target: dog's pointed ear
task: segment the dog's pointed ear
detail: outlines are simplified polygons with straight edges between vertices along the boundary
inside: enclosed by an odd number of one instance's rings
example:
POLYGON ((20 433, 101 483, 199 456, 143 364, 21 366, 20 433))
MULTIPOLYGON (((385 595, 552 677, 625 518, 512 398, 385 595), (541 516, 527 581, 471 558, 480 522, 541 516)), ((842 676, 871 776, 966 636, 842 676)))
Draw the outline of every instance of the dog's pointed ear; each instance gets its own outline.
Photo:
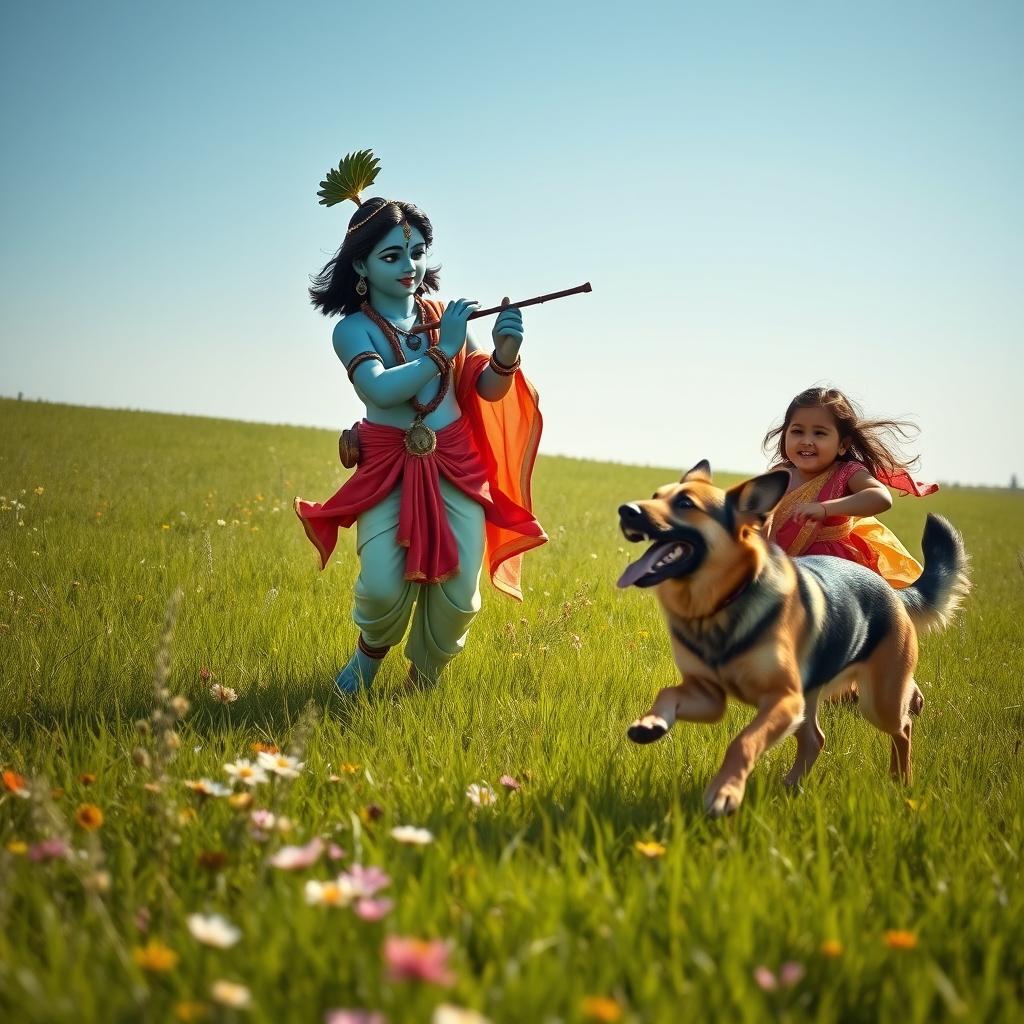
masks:
POLYGON ((712 479, 711 474, 711 468, 708 460, 704 459, 683 475, 680 480, 681 484, 692 480, 697 480, 710 483, 712 479))
POLYGON ((772 511, 786 492, 790 482, 790 476, 787 470, 777 470, 748 480, 730 489, 727 493, 727 497, 736 514, 742 516, 755 517, 763 521, 772 511))

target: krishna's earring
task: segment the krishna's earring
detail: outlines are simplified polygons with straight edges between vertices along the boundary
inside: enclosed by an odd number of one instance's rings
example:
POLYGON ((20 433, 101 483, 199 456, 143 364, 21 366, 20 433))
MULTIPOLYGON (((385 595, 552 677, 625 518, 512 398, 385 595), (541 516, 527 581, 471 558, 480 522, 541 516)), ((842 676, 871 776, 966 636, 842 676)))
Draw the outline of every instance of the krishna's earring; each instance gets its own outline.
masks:
POLYGON ((365 296, 368 290, 366 280, 363 276, 360 276, 355 286, 356 293, 360 296, 365 296))

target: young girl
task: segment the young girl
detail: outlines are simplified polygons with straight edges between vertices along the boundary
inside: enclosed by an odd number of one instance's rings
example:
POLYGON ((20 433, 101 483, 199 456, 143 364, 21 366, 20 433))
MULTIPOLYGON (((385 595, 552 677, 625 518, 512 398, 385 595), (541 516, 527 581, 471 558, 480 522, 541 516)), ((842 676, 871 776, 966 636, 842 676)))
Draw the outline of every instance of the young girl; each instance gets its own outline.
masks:
POLYGON ((810 387, 791 401, 782 425, 768 432, 763 443, 766 453, 777 443, 775 467, 788 469, 791 479, 790 488, 774 511, 768 536, 790 555, 828 554, 855 561, 872 569, 897 588, 908 586, 918 578, 923 568, 890 531, 873 517, 890 509, 892 501, 886 485, 920 497, 937 491, 939 485, 918 483, 908 475, 908 465, 885 439, 906 439, 912 424, 893 420, 865 420, 856 405, 838 389, 810 387))

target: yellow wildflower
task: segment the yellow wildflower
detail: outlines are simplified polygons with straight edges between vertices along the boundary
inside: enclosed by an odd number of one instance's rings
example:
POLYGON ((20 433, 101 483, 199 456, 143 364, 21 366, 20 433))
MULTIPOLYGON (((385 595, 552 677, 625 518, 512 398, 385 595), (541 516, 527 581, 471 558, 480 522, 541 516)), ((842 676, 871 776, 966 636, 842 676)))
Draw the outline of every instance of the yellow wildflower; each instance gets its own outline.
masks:
POLYGON ((188 1023, 203 1020, 209 1016, 210 1012, 210 1007, 205 1003, 193 1000, 179 1002, 175 1008, 174 1013, 177 1020, 188 1023))
POLYGON ((178 954, 157 939, 152 939, 143 947, 136 947, 133 951, 133 958, 136 964, 144 970, 157 973, 170 971, 177 965, 179 958, 178 954))
POLYGON ((883 935, 883 941, 888 948, 896 950, 913 950, 917 945, 918 940, 916 934, 909 930, 887 930, 883 935))
POLYGON ((666 847, 658 841, 638 841, 633 845, 637 852, 649 859, 656 859, 664 856, 666 852, 666 847))
POLYGON ((581 1001, 581 1011, 586 1018, 607 1024, 614 1024, 622 1019, 622 1009, 615 999, 604 996, 588 996, 581 1001))
POLYGON ((79 827, 90 832, 95 831, 103 825, 104 821, 104 817, 102 811, 98 806, 91 804, 83 804, 78 807, 75 816, 75 820, 79 827))

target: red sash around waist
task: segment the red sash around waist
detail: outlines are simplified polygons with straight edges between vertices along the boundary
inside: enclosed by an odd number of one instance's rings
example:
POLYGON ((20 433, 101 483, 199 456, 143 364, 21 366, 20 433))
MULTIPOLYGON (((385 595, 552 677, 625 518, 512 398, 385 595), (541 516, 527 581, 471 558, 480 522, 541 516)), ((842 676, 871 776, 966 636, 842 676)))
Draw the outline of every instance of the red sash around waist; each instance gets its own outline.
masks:
POLYGON ((359 423, 360 462, 353 476, 324 504, 295 499, 295 509, 309 537, 319 552, 324 568, 336 544, 339 529, 351 527, 361 513, 382 502, 399 483, 401 488, 397 543, 407 548, 405 579, 431 584, 449 579, 459 572, 457 544, 445 511, 439 482, 442 475, 457 489, 483 506, 485 521, 541 543, 545 535, 531 512, 490 485, 487 469, 474 442, 472 427, 465 415, 436 432, 437 447, 427 455, 414 455, 407 450, 405 430, 364 420, 359 423))

